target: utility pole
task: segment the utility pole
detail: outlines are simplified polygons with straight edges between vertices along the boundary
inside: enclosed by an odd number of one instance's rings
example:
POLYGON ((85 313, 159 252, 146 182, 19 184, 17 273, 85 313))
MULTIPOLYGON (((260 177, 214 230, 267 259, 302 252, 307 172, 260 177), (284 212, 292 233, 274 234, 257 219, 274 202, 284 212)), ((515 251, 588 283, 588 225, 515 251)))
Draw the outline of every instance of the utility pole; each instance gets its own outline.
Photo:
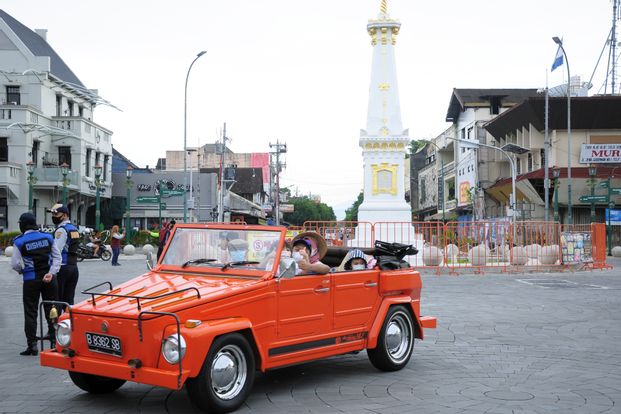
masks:
POLYGON ((226 135, 226 123, 224 123, 223 131, 222 136, 222 141, 220 147, 220 164, 219 168, 218 197, 218 222, 224 222, 224 171, 225 153, 226 143, 228 139, 226 135))
POLYGON ((276 161, 274 166, 275 176, 275 193, 274 202, 273 213, 275 217, 275 224, 280 226, 280 202, 279 198, 280 190, 279 179, 279 175, 282 169, 281 167, 286 167, 286 164, 281 164, 280 159, 280 154, 283 154, 287 152, 287 147, 286 143, 281 143, 277 140, 276 144, 269 144, 270 148, 275 148, 275 151, 271 152, 271 154, 275 154, 276 161))

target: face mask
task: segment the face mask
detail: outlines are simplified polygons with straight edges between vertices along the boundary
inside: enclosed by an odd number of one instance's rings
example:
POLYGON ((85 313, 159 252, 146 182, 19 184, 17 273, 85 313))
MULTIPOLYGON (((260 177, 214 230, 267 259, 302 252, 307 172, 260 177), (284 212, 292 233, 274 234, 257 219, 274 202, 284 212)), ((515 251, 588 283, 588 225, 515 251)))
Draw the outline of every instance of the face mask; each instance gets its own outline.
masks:
POLYGON ((231 260, 234 261, 244 261, 245 259, 245 251, 243 250, 236 250, 230 252, 231 260))
POLYGON ((296 263, 300 262, 301 261, 303 257, 302 256, 299 252, 295 251, 297 252, 293 252, 291 256, 296 263))
POLYGON ((53 224, 57 225, 61 223, 63 221, 62 216, 60 217, 52 216, 52 220, 53 224))
POLYGON ((365 268, 366 268, 364 264, 357 264, 352 266, 352 270, 365 270, 365 268))

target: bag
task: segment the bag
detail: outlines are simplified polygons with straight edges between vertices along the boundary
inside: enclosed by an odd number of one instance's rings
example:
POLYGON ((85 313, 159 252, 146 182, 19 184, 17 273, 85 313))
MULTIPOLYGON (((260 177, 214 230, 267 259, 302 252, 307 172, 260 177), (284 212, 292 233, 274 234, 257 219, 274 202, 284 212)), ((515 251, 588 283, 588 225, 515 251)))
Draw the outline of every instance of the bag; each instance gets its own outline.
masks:
POLYGON ((381 270, 394 270, 406 268, 409 268, 410 266, 408 262, 404 260, 400 260, 393 256, 381 255, 383 256, 376 256, 377 261, 377 265, 379 266, 381 270))
POLYGON ((410 268, 411 267, 409 263, 402 259, 408 255, 414 255, 418 253, 418 251, 414 246, 398 243, 390 243, 377 240, 375 243, 375 255, 374 255, 381 270, 394 270, 406 268, 410 268))

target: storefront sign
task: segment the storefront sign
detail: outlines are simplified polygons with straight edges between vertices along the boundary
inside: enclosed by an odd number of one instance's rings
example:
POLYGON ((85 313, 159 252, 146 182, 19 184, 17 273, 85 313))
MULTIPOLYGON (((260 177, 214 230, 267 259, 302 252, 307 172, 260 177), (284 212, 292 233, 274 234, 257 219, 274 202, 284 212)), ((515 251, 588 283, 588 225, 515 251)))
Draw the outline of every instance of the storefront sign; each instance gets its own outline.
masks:
POLYGON ((610 225, 617 225, 617 226, 621 225, 621 209, 606 209, 606 219, 605 223, 608 224, 610 219, 610 225))
POLYGON ((582 144, 580 159, 580 163, 584 164, 595 163, 621 163, 621 144, 582 144))

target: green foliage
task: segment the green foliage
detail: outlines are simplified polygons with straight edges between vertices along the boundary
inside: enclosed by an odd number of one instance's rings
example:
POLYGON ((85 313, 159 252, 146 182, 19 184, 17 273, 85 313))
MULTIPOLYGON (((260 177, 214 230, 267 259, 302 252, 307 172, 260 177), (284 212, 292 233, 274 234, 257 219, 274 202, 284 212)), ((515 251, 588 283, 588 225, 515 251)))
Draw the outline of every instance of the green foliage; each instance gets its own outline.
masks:
POLYGON ((363 201, 364 199, 363 195, 363 191, 361 191, 358 196, 356 200, 352 205, 350 208, 346 209, 345 214, 345 221, 357 221, 358 219, 358 209, 360 205, 363 201))
POLYGON ((6 232, 0 233, 0 248, 4 249, 8 246, 12 245, 12 240, 16 237, 22 233, 18 231, 14 231, 12 232, 6 232))
POLYGON ((411 140, 410 145, 410 154, 415 154, 418 150, 426 145, 429 141, 427 140, 422 139, 420 140, 411 140))
POLYGON ((289 200, 289 203, 294 205, 294 213, 285 213, 283 217, 285 221, 297 226, 301 226, 306 221, 335 221, 336 219, 333 209, 324 203, 317 203, 305 196, 301 197, 294 197, 289 200))

